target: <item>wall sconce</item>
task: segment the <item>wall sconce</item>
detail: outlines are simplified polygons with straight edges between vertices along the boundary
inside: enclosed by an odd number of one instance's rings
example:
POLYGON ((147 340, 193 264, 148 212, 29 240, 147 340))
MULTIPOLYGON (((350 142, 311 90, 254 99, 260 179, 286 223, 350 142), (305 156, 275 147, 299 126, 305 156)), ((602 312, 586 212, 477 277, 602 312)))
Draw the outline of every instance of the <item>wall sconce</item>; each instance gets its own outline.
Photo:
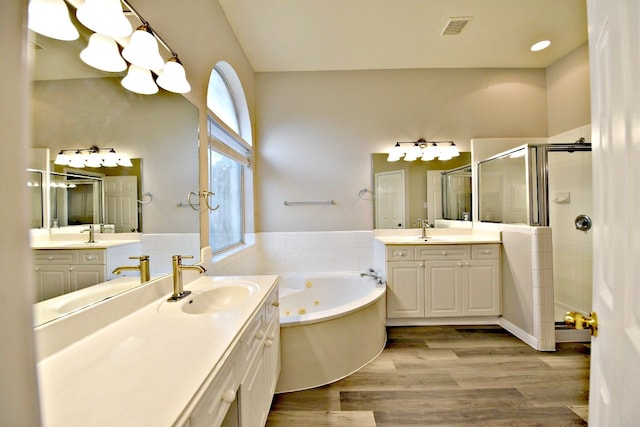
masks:
MULTIPOLYGON (((186 93, 191 90, 184 68, 178 58, 178 54, 165 42, 144 18, 125 0, 86 0, 77 7, 76 16, 79 22, 96 33, 90 37, 88 45, 80 55, 82 61, 94 68, 109 72, 121 72, 127 69, 127 62, 133 66, 146 71, 144 73, 135 68, 129 67, 129 72, 122 82, 122 86, 133 92, 143 94, 153 94, 158 92, 158 85, 169 92, 186 93), (123 11, 122 4, 142 23, 132 34, 133 28, 123 11), (169 52, 170 58, 165 62, 159 51, 159 43, 169 52), (124 47, 121 54, 116 41, 124 47), (157 86, 151 72, 158 76, 157 86)), ((80 36, 70 19, 69 10, 64 0, 29 0, 29 28, 42 35, 63 40, 75 40, 80 36)), ((77 3, 68 0, 73 6, 77 3)))
POLYGON ((419 158, 423 161, 428 161, 436 159, 443 160, 449 160, 460 155, 456 145, 453 141, 427 141, 422 138, 415 142, 397 142, 394 147, 390 150, 387 160, 389 162, 397 161, 404 157, 404 161, 413 161, 419 158), (404 149, 400 144, 412 144, 409 148, 404 149))
POLYGON ((129 156, 117 154, 114 148, 101 148, 93 146, 89 148, 71 149, 62 149, 57 155, 54 164, 68 166, 76 168, 93 167, 91 168, 104 167, 114 167, 119 166, 128 167, 132 167, 133 165, 129 156))

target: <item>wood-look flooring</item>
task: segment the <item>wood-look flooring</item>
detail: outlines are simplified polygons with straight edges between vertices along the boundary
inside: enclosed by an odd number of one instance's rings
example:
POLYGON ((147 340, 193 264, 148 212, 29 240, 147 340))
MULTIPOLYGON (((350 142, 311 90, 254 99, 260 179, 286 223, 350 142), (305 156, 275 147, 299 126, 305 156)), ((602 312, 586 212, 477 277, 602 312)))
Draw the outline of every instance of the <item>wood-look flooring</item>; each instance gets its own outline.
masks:
POLYGON ((558 344, 556 352, 538 352, 498 326, 455 326, 449 327, 389 327, 387 347, 377 359, 358 372, 332 384, 310 390, 275 395, 267 422, 268 427, 293 427, 354 426, 358 427, 411 426, 572 426, 587 425, 590 345, 572 343, 558 344))

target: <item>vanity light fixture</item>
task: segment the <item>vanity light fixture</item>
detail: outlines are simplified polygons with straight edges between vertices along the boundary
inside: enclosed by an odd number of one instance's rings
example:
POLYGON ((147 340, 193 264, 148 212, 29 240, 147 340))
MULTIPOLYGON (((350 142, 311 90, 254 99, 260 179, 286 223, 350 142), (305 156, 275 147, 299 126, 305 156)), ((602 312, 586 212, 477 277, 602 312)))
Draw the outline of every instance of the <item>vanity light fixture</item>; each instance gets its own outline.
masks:
POLYGON ((427 141, 422 138, 415 142, 397 142, 394 147, 390 150, 387 160, 389 162, 397 161, 404 157, 404 161, 413 161, 419 158, 423 161, 428 161, 436 159, 443 160, 449 160, 460 155, 456 145, 453 141, 427 141), (413 144, 406 150, 402 148, 401 144, 413 144))
POLYGON ((53 164, 68 166, 76 168, 93 167, 91 168, 104 167, 113 167, 118 166, 129 167, 133 166, 130 157, 125 155, 117 154, 114 148, 101 148, 93 146, 89 148, 73 149, 64 149, 59 152, 53 164))
POLYGON ((79 32, 71 21, 68 8, 63 0, 30 0, 28 8, 28 28, 35 32, 48 37, 60 40, 67 41, 75 40, 79 38, 79 32))

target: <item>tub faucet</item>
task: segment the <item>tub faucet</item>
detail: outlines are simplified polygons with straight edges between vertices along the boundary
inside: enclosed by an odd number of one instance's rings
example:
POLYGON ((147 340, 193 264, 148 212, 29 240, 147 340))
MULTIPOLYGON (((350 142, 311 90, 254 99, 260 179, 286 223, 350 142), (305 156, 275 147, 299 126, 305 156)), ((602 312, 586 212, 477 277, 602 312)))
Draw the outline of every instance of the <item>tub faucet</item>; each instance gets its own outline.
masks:
POLYGON ((119 275, 122 271, 135 270, 140 271, 140 280, 142 284, 150 280, 149 257, 148 255, 143 255, 138 257, 134 256, 128 259, 136 259, 140 261, 140 264, 137 266, 120 266, 113 270, 113 274, 119 275))
POLYGON ((94 226, 95 225, 91 224, 88 229, 85 229, 81 230, 81 233, 84 233, 85 231, 89 231, 89 238, 87 242, 84 243, 95 243, 94 237, 95 233, 94 226))
POLYGON ((384 284, 382 277, 379 273, 375 272, 374 268, 370 268, 367 273, 360 273, 361 278, 362 277, 369 277, 375 279, 377 284, 380 285, 384 284))
POLYGON ((182 259, 192 259, 193 256, 172 255, 173 281, 173 295, 166 301, 173 302, 178 301, 190 294, 192 292, 183 290, 183 280, 182 271, 186 269, 199 271, 201 274, 207 271, 205 268, 199 265, 182 265, 182 259))

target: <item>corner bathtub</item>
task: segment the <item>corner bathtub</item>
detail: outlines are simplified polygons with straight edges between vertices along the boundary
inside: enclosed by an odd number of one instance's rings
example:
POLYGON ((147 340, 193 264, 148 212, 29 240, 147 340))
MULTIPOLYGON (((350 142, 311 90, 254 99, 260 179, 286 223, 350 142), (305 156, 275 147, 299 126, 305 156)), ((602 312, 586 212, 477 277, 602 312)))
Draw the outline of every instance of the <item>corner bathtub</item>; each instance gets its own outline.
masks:
POLYGON ((377 285, 375 280, 368 277, 361 278, 359 273, 300 273, 293 275, 282 275, 279 283, 280 307, 281 370, 275 393, 291 392, 317 387, 339 380, 357 371, 376 358, 384 348, 386 340, 385 316, 386 310, 385 285, 377 285))

